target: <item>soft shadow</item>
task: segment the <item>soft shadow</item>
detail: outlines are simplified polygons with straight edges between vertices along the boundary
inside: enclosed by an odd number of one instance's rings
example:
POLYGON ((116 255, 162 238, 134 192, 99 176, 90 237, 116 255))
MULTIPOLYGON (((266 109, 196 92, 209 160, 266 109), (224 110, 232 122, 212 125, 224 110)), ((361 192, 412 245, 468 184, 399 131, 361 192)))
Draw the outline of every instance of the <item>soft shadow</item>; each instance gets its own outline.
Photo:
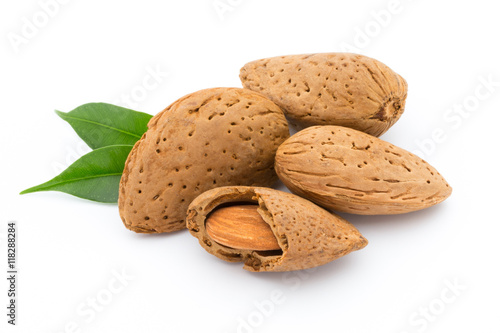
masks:
MULTIPOLYGON (((427 228, 427 224, 435 224, 436 216, 440 215, 445 212, 448 205, 444 202, 435 206, 418 211, 403 214, 391 215, 357 215, 345 213, 336 213, 350 222, 360 230, 364 234, 374 234, 379 233, 388 234, 392 233, 397 234, 402 232, 409 233, 413 230, 423 227, 427 228)), ((337 280, 341 279, 345 274, 351 274, 351 270, 356 267, 361 259, 356 251, 352 253, 321 266, 312 269, 286 272, 247 272, 252 278, 266 280, 273 283, 286 285, 291 281, 295 279, 299 279, 301 284, 307 285, 311 283, 319 283, 319 281, 328 280, 329 283, 333 283, 337 280)), ((362 248, 361 252, 367 250, 362 248)), ((447 222, 443 219, 443 223, 447 222)), ((370 244, 366 247, 369 248, 370 244)))
POLYGON ((372 226, 383 229, 391 227, 391 229, 408 228, 408 226, 416 225, 424 223, 426 221, 433 219, 438 215, 447 209, 447 205, 445 201, 443 203, 418 211, 408 213, 391 215, 358 215, 346 213, 334 212, 344 218, 355 226, 360 229, 367 228, 372 228, 372 226))
POLYGON ((320 281, 327 280, 331 283, 335 282, 336 278, 340 279, 343 274, 349 274, 350 268, 357 266, 357 258, 347 255, 321 266, 309 269, 284 272, 246 272, 251 278, 268 281, 272 283, 290 287, 292 288, 298 285, 304 285, 320 283, 320 281))
POLYGON ((140 239, 145 238, 173 238, 180 237, 185 233, 189 233, 188 229, 184 229, 176 231, 163 233, 137 233, 133 231, 126 229, 136 237, 140 239))

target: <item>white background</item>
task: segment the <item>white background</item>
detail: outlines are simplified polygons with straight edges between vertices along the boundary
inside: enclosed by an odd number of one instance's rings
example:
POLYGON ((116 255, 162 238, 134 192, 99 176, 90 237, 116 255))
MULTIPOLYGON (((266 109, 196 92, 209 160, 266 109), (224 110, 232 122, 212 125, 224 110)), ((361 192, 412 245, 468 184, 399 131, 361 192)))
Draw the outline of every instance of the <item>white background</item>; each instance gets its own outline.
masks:
POLYGON ((498 134, 500 97, 500 22, 494 1, 369 0, 361 1, 275 1, 221 0, 229 8, 218 14, 213 0, 184 1, 74 0, 44 10, 49 0, 2 1, 0 7, 0 81, 1 103, 0 139, 1 267, 6 267, 5 226, 10 219, 18 222, 19 236, 18 326, 12 327, 6 323, 7 285, 5 277, 0 282, 1 332, 239 332, 473 332, 500 333, 500 302, 498 187, 498 134), (406 79, 410 87, 405 112, 399 122, 381 138, 411 151, 420 150, 421 155, 440 171, 454 189, 452 196, 442 204, 421 212, 392 216, 344 216, 358 227, 370 242, 366 248, 310 272, 253 274, 243 270, 241 264, 228 264, 206 253, 187 231, 158 235, 139 235, 123 227, 116 205, 97 204, 54 191, 20 196, 19 191, 47 180, 88 150, 66 123, 55 115, 54 108, 66 112, 86 102, 111 102, 155 114, 186 93, 215 86, 240 86, 239 69, 246 62, 265 57, 290 54, 341 51, 346 47, 384 62, 406 79), (141 87, 151 71, 160 71, 155 86, 141 87), (121 283, 114 277, 124 271, 129 279, 121 283), (279 302, 270 305, 272 294, 280 295, 279 302), (31 22, 39 26, 35 31, 27 27, 31 22), (90 304, 96 298, 98 312, 90 304), (129 102, 122 96, 133 95, 129 102))

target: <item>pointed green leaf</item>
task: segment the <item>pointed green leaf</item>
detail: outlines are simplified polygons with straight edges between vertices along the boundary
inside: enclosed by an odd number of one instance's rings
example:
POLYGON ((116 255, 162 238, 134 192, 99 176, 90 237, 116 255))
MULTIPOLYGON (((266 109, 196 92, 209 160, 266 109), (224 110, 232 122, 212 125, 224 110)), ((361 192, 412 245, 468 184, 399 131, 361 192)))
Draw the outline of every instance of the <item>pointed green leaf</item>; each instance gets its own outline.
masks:
POLYGON ((81 157, 60 174, 51 180, 42 184, 23 191, 19 194, 23 194, 42 191, 61 191, 82 198, 95 201, 109 203, 116 203, 118 199, 119 183, 124 168, 125 162, 133 146, 131 145, 116 145, 96 149, 81 157))
POLYGON ((67 113, 55 110, 61 118, 69 123, 80 137, 93 149, 99 148, 112 145, 134 145, 147 129, 147 124, 152 117, 151 115, 106 103, 89 103, 80 106, 67 113))

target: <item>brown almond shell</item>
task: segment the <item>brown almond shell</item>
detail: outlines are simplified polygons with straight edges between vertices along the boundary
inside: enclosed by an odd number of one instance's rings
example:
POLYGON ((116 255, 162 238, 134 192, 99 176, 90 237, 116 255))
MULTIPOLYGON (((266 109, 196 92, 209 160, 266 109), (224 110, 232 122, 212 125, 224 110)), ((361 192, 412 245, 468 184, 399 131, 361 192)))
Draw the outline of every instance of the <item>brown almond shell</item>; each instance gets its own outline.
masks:
POLYGON ((378 60, 357 54, 347 53, 317 53, 267 58, 250 62, 243 66, 240 71, 240 78, 244 87, 263 94, 272 100, 283 109, 292 126, 298 129, 316 125, 337 125, 353 128, 378 137, 388 130, 400 117, 404 110, 407 93, 407 83, 403 78, 378 60))
POLYGON ((441 202, 451 195, 452 189, 440 173, 420 157, 390 143, 354 129, 337 126, 314 126, 296 133, 280 146, 276 156, 275 169, 282 182, 293 192, 316 203, 321 206, 332 210, 364 215, 396 214, 411 212, 429 207, 441 202))
POLYGON ((148 125, 148 130, 133 148, 127 159, 120 184, 118 205, 122 221, 128 229, 141 233, 154 233, 169 232, 184 229, 187 209, 192 200, 200 194, 214 187, 232 185, 245 185, 272 186, 277 179, 274 169, 274 159, 277 148, 289 135, 288 125, 281 109, 275 104, 263 96, 252 91, 238 88, 212 88, 190 94, 178 100, 152 118, 148 125))
POLYGON ((191 234, 198 239, 201 246, 208 252, 226 261, 233 262, 244 262, 244 269, 255 272, 272 271, 288 271, 312 268, 330 262, 351 252, 365 247, 368 242, 354 226, 344 219, 327 211, 307 200, 292 194, 269 188, 237 186, 214 188, 202 194, 195 199, 188 208, 187 226, 191 234), (282 251, 262 251, 242 250, 230 248, 217 243, 208 235, 205 226, 207 215, 220 206, 228 203, 252 202, 259 205, 258 211, 264 220, 271 228, 282 251))

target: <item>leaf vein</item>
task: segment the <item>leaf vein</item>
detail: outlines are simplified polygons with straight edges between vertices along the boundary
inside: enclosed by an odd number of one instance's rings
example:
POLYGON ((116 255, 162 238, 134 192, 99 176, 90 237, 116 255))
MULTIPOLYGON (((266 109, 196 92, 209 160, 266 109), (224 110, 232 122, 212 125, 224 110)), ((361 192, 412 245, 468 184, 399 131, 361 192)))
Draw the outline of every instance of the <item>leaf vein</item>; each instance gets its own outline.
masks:
POLYGON ((86 119, 82 118, 78 118, 69 116, 66 114, 62 117, 65 117, 69 119, 85 122, 100 126, 106 128, 132 136, 140 139, 141 137, 142 136, 135 133, 132 133, 124 130, 100 123, 86 119))

